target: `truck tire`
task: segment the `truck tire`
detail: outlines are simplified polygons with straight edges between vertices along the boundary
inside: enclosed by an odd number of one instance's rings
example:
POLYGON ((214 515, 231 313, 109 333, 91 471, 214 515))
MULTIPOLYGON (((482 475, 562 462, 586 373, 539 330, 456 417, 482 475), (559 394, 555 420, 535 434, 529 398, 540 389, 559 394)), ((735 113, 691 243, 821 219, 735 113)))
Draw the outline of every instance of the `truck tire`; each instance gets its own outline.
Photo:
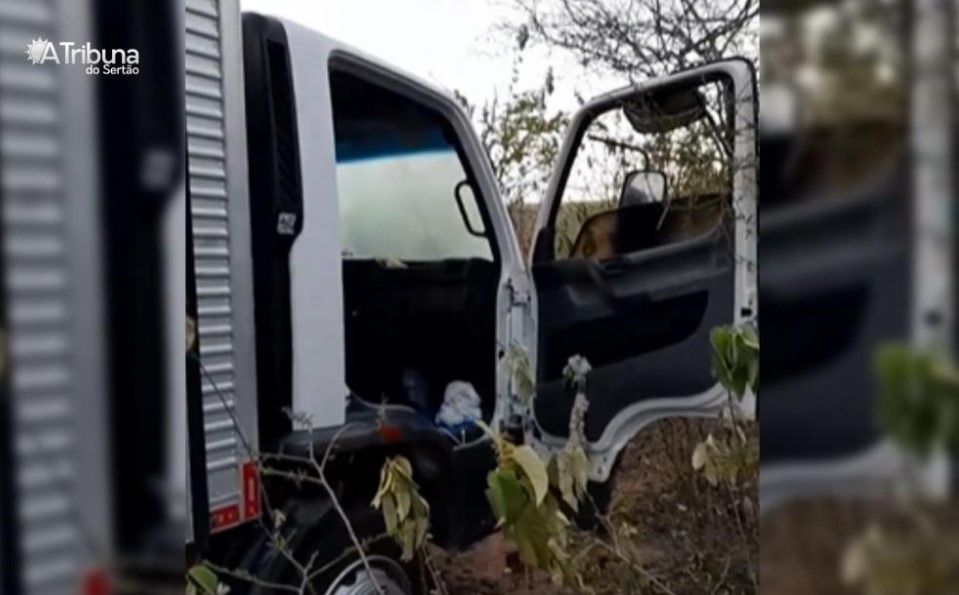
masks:
MULTIPOLYGON (((328 504, 314 503, 290 505, 284 512, 287 518, 284 525, 295 531, 289 547, 297 561, 303 566, 316 553, 313 571, 324 569, 311 580, 312 592, 318 595, 379 595, 373 580, 380 585, 385 595, 425 595, 428 591, 417 559, 407 562, 400 560, 400 549, 392 539, 384 534, 384 526, 380 512, 364 507, 347 512, 359 541, 364 542, 366 555, 374 577, 370 577, 361 558, 356 552, 346 553, 353 548, 353 543, 338 514, 328 504)), ((261 555, 250 572, 264 583, 299 586, 302 574, 265 539, 259 548, 261 555)), ((277 592, 275 588, 254 584, 249 593, 260 595, 277 592)))

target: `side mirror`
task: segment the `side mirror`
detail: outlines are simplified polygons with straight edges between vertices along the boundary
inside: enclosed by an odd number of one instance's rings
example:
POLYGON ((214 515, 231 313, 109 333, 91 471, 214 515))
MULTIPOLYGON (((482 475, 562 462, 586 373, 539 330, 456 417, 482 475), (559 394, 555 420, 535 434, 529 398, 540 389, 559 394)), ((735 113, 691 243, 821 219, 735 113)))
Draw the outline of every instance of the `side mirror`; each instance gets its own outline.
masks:
POLYGON ((650 171, 634 171, 627 174, 623 185, 618 204, 619 208, 636 205, 667 201, 667 182, 665 172, 650 171))

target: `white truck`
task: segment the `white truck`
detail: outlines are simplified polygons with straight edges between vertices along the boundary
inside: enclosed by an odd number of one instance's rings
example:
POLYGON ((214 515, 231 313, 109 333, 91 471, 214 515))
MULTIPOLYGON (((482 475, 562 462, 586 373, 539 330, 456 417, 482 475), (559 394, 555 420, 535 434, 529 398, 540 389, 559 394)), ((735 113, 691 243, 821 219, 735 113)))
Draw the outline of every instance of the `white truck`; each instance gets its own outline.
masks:
MULTIPOLYGON (((545 452, 563 443, 570 400, 558 378, 567 356, 582 353, 594 363, 588 433, 594 495, 601 501, 620 448, 646 424, 660 416, 711 414, 719 401, 710 377, 704 333, 714 325, 756 318, 755 89, 750 65, 733 60, 629 87, 589 102, 575 117, 537 220, 536 244, 522 257, 489 165, 466 117, 451 96, 313 31, 268 17, 241 16, 236 0, 129 3, 0 0, 4 64, 0 84, 5 352, 0 418, 0 593, 103 593, 111 571, 139 578, 159 573, 157 552, 173 555, 166 576, 182 589, 182 522, 186 522, 191 559, 208 558, 281 581, 290 570, 265 548, 258 523, 267 505, 287 511, 298 549, 337 555, 347 539, 324 498, 280 483, 261 485, 251 466, 251 453, 326 446, 342 430, 330 473, 363 534, 381 530, 367 497, 382 457, 399 452, 409 456, 432 507, 432 532, 446 548, 464 547, 493 528, 483 491, 490 445, 473 434, 453 436, 431 416, 451 380, 469 382, 480 397, 484 419, 545 452), (720 196, 732 213, 721 222, 725 245, 693 221, 679 235, 671 213, 681 204, 658 179, 677 180, 676 170, 632 172, 617 204, 569 242, 561 226, 566 213, 585 206, 593 181, 576 167, 603 116, 632 113, 633 131, 651 131, 640 98, 673 107, 653 130, 706 123, 687 90, 708 81, 721 81, 732 117, 725 119, 734 168, 720 196), (37 36, 141 49, 141 78, 119 82, 23 61, 23 48, 37 36), (516 343, 528 350, 540 387, 531 409, 518 400, 500 360, 516 343), (314 432, 294 432, 283 407, 312 416, 314 432), (185 309, 198 336, 184 362, 185 309), (176 175, 188 149, 188 197, 176 175), (182 133, 180 79, 186 87, 186 144, 182 133), (617 227, 638 233, 608 241, 617 227)), ((798 493, 844 489, 864 475, 876 477, 876 465, 834 459, 872 445, 875 436, 850 432, 829 398, 844 399, 841 417, 860 421, 871 415, 868 371, 845 356, 824 383, 819 366, 775 378, 777 325, 763 324, 764 366, 772 355, 762 422, 764 493, 779 501, 798 493), (823 449, 797 452, 812 436, 823 449)), ((904 272, 902 253, 885 251, 891 263, 870 268, 837 259, 847 245, 838 240, 794 268, 788 256, 821 244, 823 226, 772 211, 764 219, 764 323, 802 321, 775 294, 801 301, 827 269, 849 267, 837 277, 885 292, 867 317, 895 327, 851 342, 849 351, 862 361, 874 339, 909 335, 908 314, 897 297, 922 288, 904 272), (800 222, 808 235, 786 228, 800 222)), ((375 558, 376 580, 394 593, 416 592, 416 575, 387 549, 375 558)), ((315 585, 324 593, 368 593, 373 584, 352 559, 315 585)), ((835 211, 854 227, 898 214, 851 216, 835 211)), ((831 237, 846 241, 850 230, 836 222, 831 237)), ((836 302, 816 302, 809 308, 832 309, 836 302)))
MULTIPOLYGON (((756 78, 748 60, 731 59, 618 89, 588 102, 573 118, 536 221, 535 242, 524 258, 487 156, 467 116, 453 96, 313 30, 270 16, 242 14, 234 0, 188 0, 185 15, 188 247, 187 311, 196 330, 183 389, 188 404, 191 559, 210 559, 278 583, 290 578, 294 568, 268 544, 260 524, 269 509, 280 509, 297 536, 290 545, 296 556, 319 550, 321 562, 338 556, 349 543, 324 494, 258 478, 254 459, 260 452, 323 452, 337 436, 328 472, 361 535, 377 532, 380 520, 368 506, 382 460, 390 454, 406 454, 431 509, 431 532, 440 546, 462 548, 494 530, 494 522, 484 497, 485 474, 495 463, 488 439, 475 427, 446 428, 435 420, 448 386, 459 380, 477 394, 483 421, 546 453, 565 444, 573 398, 561 379, 568 357, 579 354, 591 361, 586 437, 594 492, 601 502, 620 451, 643 426, 665 416, 716 414, 725 396, 710 374, 709 330, 756 319, 756 78), (652 163, 642 150, 624 151, 595 131, 625 130, 634 135, 682 135, 695 126, 705 130, 715 187, 694 190, 650 181, 683 178, 676 163, 652 163), (532 403, 522 401, 502 360, 517 351, 527 353, 538 384, 532 403), (609 180, 591 180, 578 160, 595 154, 624 156, 609 180), (563 236, 562 222, 572 210, 593 210, 574 236, 563 236), (294 427, 288 412, 310 420, 311 430, 294 427), (605 203, 594 200, 614 184, 623 186, 605 203), (707 217, 689 206, 709 203, 707 217)), ((415 573, 386 549, 373 559, 375 579, 349 557, 314 581, 318 593, 367 593, 376 579, 390 593, 416 592, 415 573)))

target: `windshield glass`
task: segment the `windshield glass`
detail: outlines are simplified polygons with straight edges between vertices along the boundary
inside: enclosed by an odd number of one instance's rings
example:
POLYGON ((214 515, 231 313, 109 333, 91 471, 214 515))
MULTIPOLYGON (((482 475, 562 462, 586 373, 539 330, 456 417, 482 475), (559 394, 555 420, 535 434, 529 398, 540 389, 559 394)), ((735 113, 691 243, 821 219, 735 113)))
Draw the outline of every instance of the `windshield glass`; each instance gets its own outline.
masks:
MULTIPOLYGON (((471 234, 456 201, 455 187, 468 176, 454 145, 451 126, 436 112, 412 100, 346 73, 334 71, 331 75, 337 164, 337 177, 344 257, 428 261, 456 258, 478 258, 493 260, 488 238, 471 234)), ((475 200, 463 200, 463 208, 472 221, 481 221, 475 200)))

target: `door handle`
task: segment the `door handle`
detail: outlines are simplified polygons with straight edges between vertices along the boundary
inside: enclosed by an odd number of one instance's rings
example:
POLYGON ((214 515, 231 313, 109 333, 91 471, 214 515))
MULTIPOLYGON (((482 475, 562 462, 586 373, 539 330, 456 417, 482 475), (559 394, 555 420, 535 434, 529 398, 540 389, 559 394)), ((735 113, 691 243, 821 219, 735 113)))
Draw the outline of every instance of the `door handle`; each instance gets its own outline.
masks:
POLYGON ((631 267, 629 263, 622 258, 615 259, 599 262, 597 263, 600 271, 603 275, 610 276, 617 276, 629 271, 631 267))

